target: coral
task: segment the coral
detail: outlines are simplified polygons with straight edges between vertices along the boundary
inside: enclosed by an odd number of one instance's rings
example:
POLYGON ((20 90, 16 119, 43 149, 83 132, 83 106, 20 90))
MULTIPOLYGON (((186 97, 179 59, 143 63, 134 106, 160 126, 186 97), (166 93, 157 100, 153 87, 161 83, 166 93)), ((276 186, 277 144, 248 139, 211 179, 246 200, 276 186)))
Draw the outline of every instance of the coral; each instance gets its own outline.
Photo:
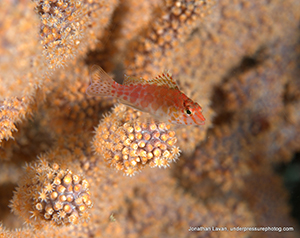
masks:
POLYGON ((81 61, 68 66, 68 69, 73 67, 73 70, 62 73, 55 73, 53 76, 56 80, 48 86, 49 92, 46 101, 46 103, 40 106, 39 110, 44 112, 45 115, 51 115, 51 117, 45 116, 40 119, 42 124, 50 124, 55 133, 61 135, 78 132, 79 134, 83 129, 90 130, 98 123, 102 113, 104 113, 117 101, 109 99, 104 100, 90 97, 85 93, 89 83, 89 68, 81 61))
POLYGON ((20 100, 16 98, 15 100, 5 100, 2 102, 0 114, 0 119, 1 117, 0 123, 1 131, 0 138, 0 142, 4 139, 8 140, 9 139, 13 138, 12 133, 17 130, 15 123, 22 119, 19 118, 25 118, 26 113, 28 113, 28 111, 24 110, 24 105, 27 98, 22 98, 24 99, 20 100))
POLYGON ((77 224, 88 219, 89 215, 87 209, 92 207, 92 202, 90 198, 89 183, 86 179, 83 179, 78 175, 69 170, 62 170, 57 163, 50 164, 47 160, 41 158, 37 164, 25 166, 26 174, 14 195, 11 206, 13 211, 18 215, 24 218, 27 223, 33 226, 39 227, 44 223, 50 221, 53 226, 77 224))
MULTIPOLYGON (((26 112, 31 113, 32 103, 36 103, 37 95, 36 88, 49 82, 49 77, 55 68, 65 66, 67 62, 71 64, 72 60, 76 61, 76 56, 86 53, 88 49, 94 48, 98 34, 108 23, 113 10, 118 2, 117 0, 108 2, 104 1, 47 1, 22 1, 15 9, 14 4, 3 4, 3 11, 1 29, 1 64, 0 77, 1 81, 0 90, 0 109, 1 115, 0 120, 1 124, 0 143, 3 139, 12 138, 12 132, 16 131, 16 124, 23 117, 26 112), (15 27, 9 28, 10 24, 15 21, 19 23, 15 27), (7 104, 17 105, 21 101, 21 106, 7 107, 7 104), (40 37, 36 37, 39 28, 40 37), (11 68, 15 71, 11 74, 11 68), (35 15, 32 10, 35 9, 35 15)), ((43 92, 48 91, 41 87, 43 92)))
POLYGON ((282 178, 277 172, 289 162, 300 148, 300 124, 299 41, 300 3, 296 0, 251 0, 168 0, 160 1, 52 0, 34 1, 1 1, 0 26, 0 187, 1 194, 0 237, 229 237, 298 237, 297 225, 291 216, 291 207, 288 203, 289 195, 282 182, 282 178), (107 98, 91 97, 85 93, 90 81, 90 70, 93 65, 99 65, 118 82, 122 82, 124 74, 150 79, 167 68, 172 73, 182 91, 203 108, 206 124, 198 127, 178 127, 153 120, 148 115, 119 104, 112 108, 116 101, 107 98), (295 232, 189 232, 189 227, 216 227, 283 226, 294 227, 295 232), (12 197, 10 205, 15 214, 9 213, 9 201, 12 197), (163 167, 168 169, 156 169, 152 167, 163 167))
MULTIPOLYGON (((152 169, 146 169, 143 173, 138 174, 133 182, 135 187, 132 193, 128 194, 126 198, 129 206, 128 214, 116 214, 117 221, 122 219, 124 215, 130 219, 126 222, 129 232, 142 234, 146 237, 160 237, 164 236, 171 237, 177 237, 182 235, 182 237, 207 237, 207 232, 190 232, 189 227, 216 227, 225 226, 229 227, 238 226, 252 226, 254 223, 252 215, 246 204, 242 201, 235 198, 234 196, 203 201, 196 198, 186 193, 181 189, 176 186, 177 181, 168 175, 168 171, 163 170, 159 170, 152 174, 152 169), (183 234, 178 234, 178 230, 183 230, 183 234), (139 186, 140 182, 144 186, 139 186), (137 225, 135 221, 140 221, 137 225), (147 219, 142 218, 147 217, 147 219)), ((229 237, 247 237, 247 235, 236 232, 232 232, 229 237)), ((131 237, 138 237, 136 234, 131 237)))
POLYGON ((3 10, 0 16, 1 25, 0 28, 0 53, 1 57, 0 72, 0 77, 1 81, 0 88, 0 95, 1 105, 3 100, 15 101, 13 97, 17 97, 22 101, 22 97, 34 95, 36 87, 35 86, 40 84, 42 77, 47 71, 45 60, 42 56, 42 45, 40 45, 37 35, 37 27, 39 23, 38 16, 32 12, 34 5, 31 1, 22 1, 18 4, 14 4, 5 2, 0 3, 3 10), (13 23, 14 27, 10 27, 13 23))
POLYGON ((134 175, 141 170, 147 165, 151 167, 168 167, 170 162, 177 159, 181 150, 175 146, 177 139, 174 131, 170 130, 170 125, 166 125, 165 123, 158 123, 148 118, 143 118, 142 112, 137 112, 132 109, 128 109, 123 105, 118 105, 111 114, 104 118, 96 129, 96 134, 93 143, 95 151, 107 161, 110 166, 115 168, 130 176, 134 175))
MULTIPOLYGON (((277 175, 272 173, 272 171, 267 171, 265 169, 261 171, 255 171, 253 175, 246 178, 245 181, 245 185, 244 189, 241 189, 240 194, 245 201, 249 204, 249 208, 254 211, 253 214, 257 225, 265 226, 269 226, 270 223, 273 226, 282 226, 286 227, 291 226, 294 222, 289 215, 290 211, 288 207, 283 205, 288 199, 288 194, 282 183, 283 183, 282 179, 277 175), (268 189, 268 186, 272 186, 274 188, 272 190, 268 189), (266 200, 270 202, 267 205, 265 202, 266 200), (276 216, 279 212, 282 216, 276 216)), ((293 237, 293 234, 285 234, 285 237, 293 237)), ((257 234, 257 237, 265 237, 265 236, 257 234)), ((266 237, 271 237, 271 234, 266 237)))
POLYGON ((166 67, 167 67, 171 60, 177 47, 186 40, 201 19, 209 12, 210 8, 213 4, 213 1, 209 0, 203 0, 187 1, 184 0, 180 1, 165 1, 165 5, 156 12, 157 17, 155 19, 147 29, 144 34, 140 36, 137 40, 131 42, 129 48, 125 63, 126 67, 126 73, 129 75, 133 75, 147 77, 151 77, 156 72, 160 72, 166 67))
POLYGON ((43 53, 48 63, 48 67, 53 68, 64 66, 68 60, 78 54, 78 52, 86 51, 87 46, 93 47, 96 40, 96 32, 105 26, 109 20, 110 15, 112 10, 118 1, 117 0, 108 2, 102 1, 83 1, 61 0, 54 1, 48 0, 35 0, 36 5, 35 9, 40 19, 40 33, 41 43, 43 46, 43 53))

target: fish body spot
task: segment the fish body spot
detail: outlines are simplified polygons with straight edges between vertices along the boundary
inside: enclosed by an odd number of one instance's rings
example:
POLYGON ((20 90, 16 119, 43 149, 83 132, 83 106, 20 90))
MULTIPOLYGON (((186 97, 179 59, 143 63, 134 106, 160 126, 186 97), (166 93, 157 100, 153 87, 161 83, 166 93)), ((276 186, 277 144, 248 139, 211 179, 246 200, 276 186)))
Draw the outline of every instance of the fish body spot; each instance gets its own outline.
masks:
POLYGON ((154 102, 152 104, 151 102, 151 106, 153 110, 153 111, 157 111, 159 109, 160 105, 158 103, 154 102))
POLYGON ((144 98, 145 101, 152 102, 154 101, 154 97, 150 94, 147 94, 144 98))
POLYGON ((135 94, 133 93, 131 94, 130 95, 130 101, 131 103, 135 103, 137 101, 138 95, 139 94, 135 94))
POLYGON ((144 108, 148 107, 148 102, 147 102, 143 100, 142 102, 141 100, 141 106, 144 108))

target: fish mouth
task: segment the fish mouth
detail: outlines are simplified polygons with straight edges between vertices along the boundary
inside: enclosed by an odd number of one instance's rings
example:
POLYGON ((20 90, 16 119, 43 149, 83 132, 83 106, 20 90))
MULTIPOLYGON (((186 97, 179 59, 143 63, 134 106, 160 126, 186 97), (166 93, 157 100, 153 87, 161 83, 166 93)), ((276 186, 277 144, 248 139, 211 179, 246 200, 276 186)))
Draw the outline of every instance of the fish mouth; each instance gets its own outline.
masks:
POLYGON ((194 120, 196 124, 200 125, 204 125, 205 124, 205 120, 206 120, 201 112, 196 112, 194 116, 196 120, 194 120))
POLYGON ((205 121, 201 121, 200 124, 198 121, 198 125, 205 125, 205 121))
POLYGON ((205 121, 198 121, 194 124, 199 125, 205 125, 205 121))

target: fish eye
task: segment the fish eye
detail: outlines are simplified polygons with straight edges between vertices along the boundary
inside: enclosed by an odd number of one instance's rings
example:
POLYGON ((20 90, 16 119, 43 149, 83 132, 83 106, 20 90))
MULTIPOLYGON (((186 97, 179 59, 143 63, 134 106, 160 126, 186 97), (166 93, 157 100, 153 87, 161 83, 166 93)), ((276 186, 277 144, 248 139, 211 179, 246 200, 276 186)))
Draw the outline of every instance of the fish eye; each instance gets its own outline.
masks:
POLYGON ((193 114, 192 113, 189 109, 186 109, 186 113, 189 115, 193 114))

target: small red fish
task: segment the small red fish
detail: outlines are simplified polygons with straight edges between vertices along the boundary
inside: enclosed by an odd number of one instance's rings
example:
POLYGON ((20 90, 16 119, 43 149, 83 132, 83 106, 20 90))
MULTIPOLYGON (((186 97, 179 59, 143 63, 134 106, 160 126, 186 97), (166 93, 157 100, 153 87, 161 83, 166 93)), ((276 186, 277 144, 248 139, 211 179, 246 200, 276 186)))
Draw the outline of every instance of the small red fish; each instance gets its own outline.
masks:
POLYGON ((126 76, 124 80, 123 84, 118 84, 99 66, 94 66, 91 76, 91 84, 86 91, 88 95, 95 96, 103 96, 116 98, 119 102, 141 111, 149 113, 159 120, 174 124, 187 125, 205 125, 205 119, 202 113, 202 108, 195 102, 194 102, 183 93, 179 89, 176 83, 168 72, 164 72, 153 79, 148 81, 141 78, 134 78, 126 76))

